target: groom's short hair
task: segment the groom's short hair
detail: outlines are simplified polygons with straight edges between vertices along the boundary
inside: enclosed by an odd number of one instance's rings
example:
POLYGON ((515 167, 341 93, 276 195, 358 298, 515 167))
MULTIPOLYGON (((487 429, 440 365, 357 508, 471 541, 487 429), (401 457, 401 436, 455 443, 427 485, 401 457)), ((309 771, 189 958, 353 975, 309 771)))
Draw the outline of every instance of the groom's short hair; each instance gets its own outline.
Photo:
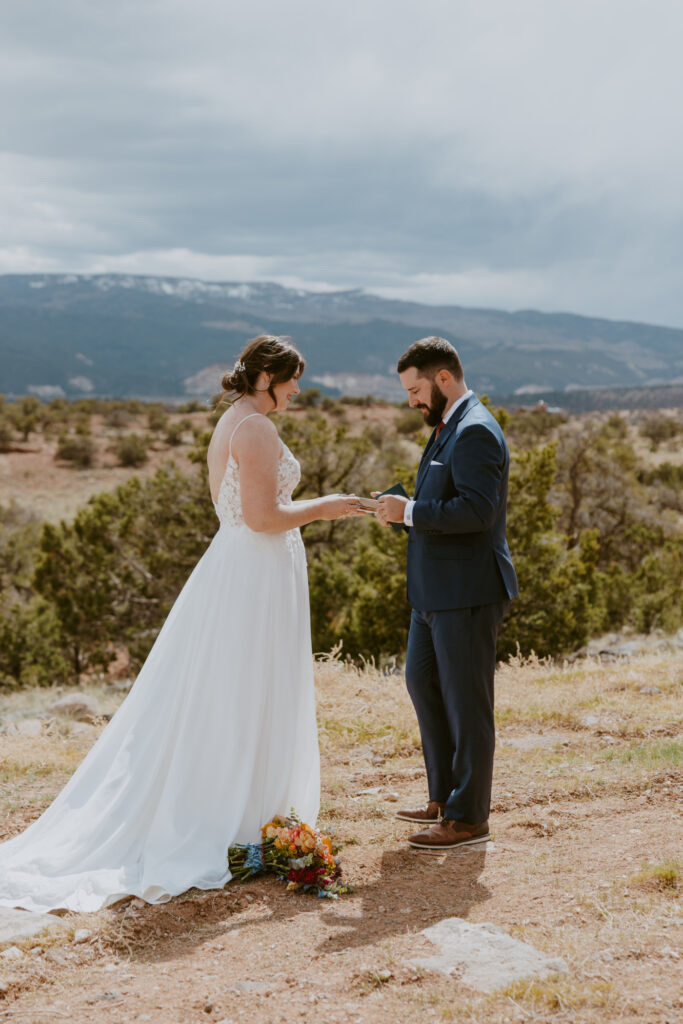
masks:
POLYGON ((447 369, 457 381, 464 381, 464 373, 461 361, 456 350, 446 339, 436 336, 430 336, 414 342, 400 358, 397 365, 397 370, 399 374, 411 367, 415 368, 421 376, 428 376, 433 377, 440 369, 447 369))

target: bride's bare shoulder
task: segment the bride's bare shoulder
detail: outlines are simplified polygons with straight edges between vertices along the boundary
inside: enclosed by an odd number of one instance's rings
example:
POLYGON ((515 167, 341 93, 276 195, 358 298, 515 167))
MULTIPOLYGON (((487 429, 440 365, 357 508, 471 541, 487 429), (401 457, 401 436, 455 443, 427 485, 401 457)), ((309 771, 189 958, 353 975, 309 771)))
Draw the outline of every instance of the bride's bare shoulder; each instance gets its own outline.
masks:
POLYGON ((267 416, 257 413, 245 413, 230 407, 217 421, 210 441, 207 455, 210 463, 219 453, 227 458, 229 450, 238 455, 240 450, 261 446, 270 447, 275 445, 279 437, 276 427, 267 416))
POLYGON ((278 442, 279 436, 275 426, 268 417, 262 414, 251 415, 241 417, 235 422, 230 434, 232 441, 232 451, 238 453, 242 450, 250 451, 256 448, 271 448, 278 442))

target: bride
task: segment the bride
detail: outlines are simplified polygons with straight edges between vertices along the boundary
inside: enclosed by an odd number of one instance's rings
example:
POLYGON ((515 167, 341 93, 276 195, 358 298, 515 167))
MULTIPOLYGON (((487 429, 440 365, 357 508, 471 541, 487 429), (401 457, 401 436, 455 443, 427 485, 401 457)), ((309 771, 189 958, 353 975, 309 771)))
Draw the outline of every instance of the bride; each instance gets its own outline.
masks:
POLYGON ((317 519, 336 519, 359 514, 357 498, 343 494, 292 502, 291 495, 300 478, 299 464, 280 439, 269 414, 285 410, 296 393, 305 361, 288 339, 262 335, 249 342, 222 387, 238 397, 217 424, 208 449, 209 483, 220 527, 176 601, 130 693, 71 779, 46 812, 23 833, 0 846, 0 905, 42 911, 60 908, 92 912, 133 894, 150 903, 163 902, 191 887, 220 888, 230 879, 226 852, 232 843, 259 842, 261 825, 291 808, 313 826, 319 809, 319 767, 305 553, 298 528, 317 519))

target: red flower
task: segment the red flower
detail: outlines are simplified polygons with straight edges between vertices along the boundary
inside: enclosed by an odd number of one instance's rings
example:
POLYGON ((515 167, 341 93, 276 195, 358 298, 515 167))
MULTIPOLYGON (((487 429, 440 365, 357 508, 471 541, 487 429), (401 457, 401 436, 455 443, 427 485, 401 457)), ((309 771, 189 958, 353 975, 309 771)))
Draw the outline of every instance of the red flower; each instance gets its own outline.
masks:
POLYGON ((290 869, 287 875, 288 881, 296 882, 302 885, 314 885, 318 884, 320 875, 324 874, 324 869, 311 867, 296 869, 290 869))

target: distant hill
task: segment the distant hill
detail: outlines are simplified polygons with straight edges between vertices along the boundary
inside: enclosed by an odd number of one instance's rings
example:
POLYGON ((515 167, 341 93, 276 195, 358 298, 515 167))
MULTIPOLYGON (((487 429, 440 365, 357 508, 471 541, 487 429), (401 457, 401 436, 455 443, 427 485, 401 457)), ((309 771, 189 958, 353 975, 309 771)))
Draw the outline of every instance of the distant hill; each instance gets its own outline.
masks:
POLYGON ((260 332, 291 334, 307 357, 306 385, 350 393, 402 397, 394 370, 397 357, 413 341, 427 334, 441 333, 454 343, 462 355, 468 381, 477 391, 532 400, 537 395, 580 388, 631 389, 683 382, 683 330, 578 316, 524 311, 515 313, 450 306, 431 306, 385 299, 357 290, 317 294, 268 283, 237 284, 170 278, 121 275, 32 275, 0 275, 0 391, 11 396, 31 392, 44 396, 108 395, 171 398, 195 394, 206 396, 218 390, 222 367, 230 365, 247 339, 260 332))

